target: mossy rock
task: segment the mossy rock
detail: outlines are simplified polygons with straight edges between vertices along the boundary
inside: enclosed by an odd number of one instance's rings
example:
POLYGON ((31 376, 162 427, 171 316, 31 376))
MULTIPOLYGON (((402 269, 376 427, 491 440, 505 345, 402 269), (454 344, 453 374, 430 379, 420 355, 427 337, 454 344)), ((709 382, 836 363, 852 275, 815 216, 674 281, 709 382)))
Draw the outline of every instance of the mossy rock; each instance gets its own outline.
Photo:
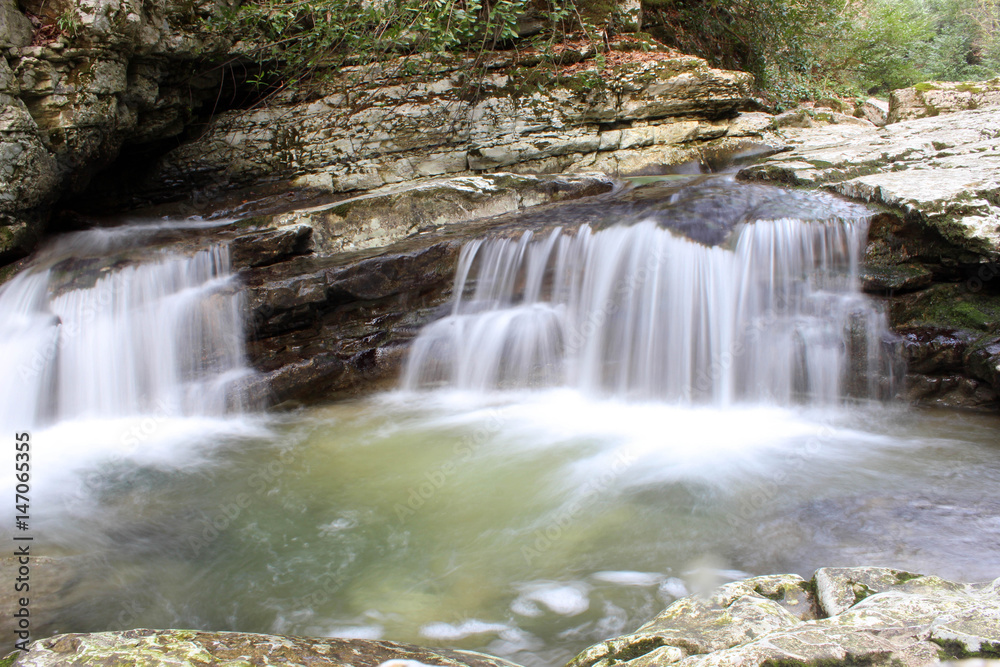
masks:
POLYGON ((119 667, 123 665, 139 667, 216 665, 220 667, 269 667, 273 665, 305 665, 347 667, 375 667, 391 661, 401 667, 414 664, 445 667, 518 667, 512 663, 495 657, 469 651, 425 649, 412 645, 382 641, 293 637, 232 632, 205 632, 189 630, 163 630, 138 629, 125 631, 84 634, 64 634, 33 642, 28 651, 16 656, 13 666, 54 667, 72 664, 94 667, 119 667))
POLYGON ((984 332, 991 331, 1000 324, 1000 296, 971 291, 963 284, 941 284, 896 300, 892 305, 891 318, 894 326, 917 326, 921 325, 960 329, 969 329, 984 332))

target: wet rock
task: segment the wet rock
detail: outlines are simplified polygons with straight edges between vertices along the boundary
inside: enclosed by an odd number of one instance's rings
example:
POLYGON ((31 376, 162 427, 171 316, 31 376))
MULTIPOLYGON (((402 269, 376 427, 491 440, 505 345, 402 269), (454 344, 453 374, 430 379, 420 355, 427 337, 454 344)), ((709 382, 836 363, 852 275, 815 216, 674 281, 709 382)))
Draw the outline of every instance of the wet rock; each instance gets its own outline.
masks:
POLYGON ((295 224, 312 227, 316 252, 328 253, 385 246, 413 234, 429 231, 448 225, 503 214, 546 203, 570 200, 609 192, 616 186, 613 180, 601 174, 554 176, 526 176, 502 173, 498 174, 432 180, 377 189, 366 194, 330 204, 299 210, 275 217, 266 224, 277 225, 295 224))
POLYGON ((898 327, 895 332, 900 336, 901 349, 909 371, 916 373, 942 373, 960 371, 963 367, 964 354, 969 344, 977 338, 977 334, 971 331, 928 326, 926 327, 898 327))
POLYGON ((1000 579, 990 584, 962 584, 903 571, 884 568, 827 568, 818 570, 809 583, 793 575, 757 577, 725 586, 706 599, 695 596, 680 599, 654 620, 633 633, 588 648, 570 663, 570 667, 607 667, 620 664, 632 667, 673 664, 687 667, 717 665, 827 665, 888 664, 921 665, 939 661, 941 657, 990 657, 1000 648, 1000 579))
POLYGON ((258 267, 267 265, 306 253, 312 249, 313 228, 307 225, 293 225, 280 226, 277 229, 246 234, 237 237, 230 242, 230 257, 234 267, 258 267))
POLYGON ((403 346, 435 315, 435 309, 447 301, 461 243, 421 237, 377 252, 345 253, 331 257, 304 257, 244 271, 248 308, 254 333, 247 349, 253 365, 263 373, 251 393, 270 405, 291 401, 309 403, 371 391, 396 380, 400 372, 403 346))
POLYGON ((992 106, 1000 106, 1000 77, 987 81, 951 82, 924 82, 912 87, 893 91, 890 98, 887 122, 892 123, 918 118, 933 117, 949 113, 992 106))
POLYGON ((135 630, 86 634, 63 634, 34 642, 28 651, 17 655, 12 664, 18 667, 53 667, 74 664, 111 667, 126 664, 138 667, 150 667, 168 664, 183 667, 208 664, 264 667, 274 665, 326 665, 342 667, 408 667, 415 664, 448 667, 516 667, 513 663, 491 656, 470 651, 427 649, 401 643, 350 639, 323 639, 230 632, 203 632, 188 630, 135 630))
POLYGON ((772 180, 797 185, 820 186, 847 196, 885 206, 932 235, 945 240, 952 248, 943 248, 936 254, 948 256, 954 261, 971 263, 1000 256, 1000 154, 996 143, 1000 133, 1000 108, 986 108, 906 121, 879 128, 837 124, 811 128, 785 127, 774 139, 792 148, 739 173, 746 180, 772 180))
POLYGON ((924 288, 930 285, 933 279, 933 272, 920 264, 912 264, 881 266, 869 264, 863 267, 861 272, 862 288, 868 293, 893 293, 911 291, 924 288))
POLYGON ((948 374, 933 374, 907 373, 904 377, 903 387, 898 397, 912 404, 924 407, 933 407, 990 412, 996 411, 1000 404, 997 393, 990 384, 958 373, 948 374))
POLYGON ((986 336, 969 346, 964 358, 965 366, 971 375, 987 382, 1000 392, 1000 336, 986 336))
POLYGON ((901 398, 916 405, 991 411, 996 409, 1000 385, 989 371, 992 363, 1000 364, 1000 358, 992 360, 990 352, 994 338, 975 331, 928 326, 924 327, 902 327, 896 330, 900 340, 900 349, 907 366, 901 398))

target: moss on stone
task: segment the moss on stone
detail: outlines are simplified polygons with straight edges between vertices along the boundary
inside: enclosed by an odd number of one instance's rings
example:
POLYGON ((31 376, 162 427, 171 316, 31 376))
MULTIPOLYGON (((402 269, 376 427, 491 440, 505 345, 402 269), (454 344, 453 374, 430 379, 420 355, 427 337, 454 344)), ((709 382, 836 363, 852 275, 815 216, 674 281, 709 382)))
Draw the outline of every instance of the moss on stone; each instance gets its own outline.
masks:
POLYGON ((931 637, 930 640, 940 646, 939 656, 942 661, 953 660, 960 660, 976 658, 1000 659, 1000 644, 985 642, 981 645, 979 651, 969 651, 967 647, 961 642, 956 640, 931 637))
POLYGON ((921 92, 921 93, 939 89, 939 87, 931 83, 927 82, 923 82, 915 85, 914 88, 917 92, 921 92))
POLYGON ((984 92, 984 88, 968 83, 961 83, 954 88, 961 92, 966 92, 976 94, 984 92))
POLYGON ((996 322, 1000 322, 1000 298, 988 294, 968 292, 963 285, 938 285, 913 295, 914 297, 895 318, 896 324, 931 325, 953 328, 989 331, 996 322))
POLYGON ((895 578, 899 584, 902 584, 912 580, 922 578, 924 575, 912 573, 904 571, 897 571, 895 574, 895 578))
POLYGON ((854 595, 854 604, 856 604, 876 593, 876 591, 865 584, 855 582, 852 587, 854 595))

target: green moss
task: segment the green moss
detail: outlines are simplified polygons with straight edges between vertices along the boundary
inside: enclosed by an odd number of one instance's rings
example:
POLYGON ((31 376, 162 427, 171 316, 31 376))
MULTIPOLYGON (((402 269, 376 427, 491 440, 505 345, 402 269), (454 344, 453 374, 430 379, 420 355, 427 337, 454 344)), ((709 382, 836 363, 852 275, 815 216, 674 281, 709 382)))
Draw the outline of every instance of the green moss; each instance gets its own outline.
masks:
POLYGON ((13 264, 1 267, 0 268, 0 285, 4 284, 9 280, 17 273, 18 269, 17 265, 13 264))
POLYGON ((955 89, 961 92, 966 92, 976 94, 984 92, 984 89, 978 86, 971 84, 967 83, 963 83, 958 85, 955 89))
POLYGON ((637 640, 612 656, 614 661, 626 662, 647 654, 665 645, 664 637, 652 636, 647 638, 637 640))
POLYGON ((13 664, 18 654, 14 652, 5 657, 0 658, 0 667, 11 667, 13 664))
POLYGON ((853 603, 856 604, 876 593, 876 591, 864 584, 855 582, 852 587, 855 598, 853 603))
POLYGON ((820 160, 807 160, 807 162, 813 166, 818 169, 826 169, 830 168, 835 165, 831 162, 820 160))
POLYGON ((869 656, 854 656, 849 654, 842 659, 833 659, 801 660, 789 658, 775 659, 770 659, 761 663, 761 667, 874 667, 880 665, 891 667, 905 664, 898 660, 888 659, 882 654, 876 654, 869 656))
POLYGON ((897 583, 902 584, 908 581, 921 578, 925 575, 918 574, 902 571, 895 572, 895 576, 897 583))
POLYGON ((612 0, 577 0, 576 6, 582 17, 591 21, 598 23, 603 23, 609 21, 615 11, 617 3, 612 0))
POLYGON ((983 642, 980 647, 979 651, 971 652, 960 642, 955 640, 934 638, 932 636, 931 640, 940 646, 939 656, 942 661, 960 659, 981 658, 996 659, 1000 658, 1000 643, 983 642))
POLYGON ((923 291, 916 295, 914 300, 906 304, 904 311, 899 313, 896 324, 929 325, 984 331, 990 331, 992 326, 1000 320, 1000 299, 988 294, 966 292, 961 285, 939 285, 923 291))
POLYGON ((938 90, 939 87, 931 83, 925 82, 914 85, 914 89, 918 92, 927 92, 933 90, 938 90))

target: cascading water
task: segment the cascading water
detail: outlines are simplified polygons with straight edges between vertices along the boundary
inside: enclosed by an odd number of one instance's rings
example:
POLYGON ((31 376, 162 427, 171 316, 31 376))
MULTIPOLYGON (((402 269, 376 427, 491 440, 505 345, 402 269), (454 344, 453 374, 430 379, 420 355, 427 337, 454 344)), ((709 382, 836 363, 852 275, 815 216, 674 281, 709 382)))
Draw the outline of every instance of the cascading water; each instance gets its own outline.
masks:
POLYGON ((572 235, 557 229, 539 241, 528 231, 519 240, 503 239, 471 242, 462 249, 450 315, 427 326, 414 342, 403 380, 406 389, 440 385, 483 391, 497 388, 566 385, 591 393, 631 398, 707 402, 722 405, 745 401, 832 403, 845 394, 876 396, 886 327, 885 319, 859 289, 858 262, 868 230, 865 218, 810 222, 787 218, 737 225, 729 249, 698 244, 650 221, 596 231, 585 225, 572 235))
MULTIPOLYGON (((59 261, 43 262, 42 267, 22 272, 0 290, 0 311, 6 314, 0 326, 0 371, 7 380, 0 387, 0 423, 13 429, 25 429, 80 418, 118 418, 151 413, 174 416, 215 416, 240 407, 243 402, 236 381, 247 373, 238 293, 232 284, 227 247, 217 246, 188 255, 159 255, 152 261, 116 268, 104 267, 91 285, 58 287, 65 278, 59 261)), ((76 239, 76 249, 88 246, 88 239, 76 239)))
MULTIPOLYGON (((244 362, 237 290, 224 246, 202 250, 201 222, 161 223, 68 235, 0 290, 0 422, 8 433, 31 430, 30 513, 8 504, 1 518, 8 541, 18 514, 29 514, 32 560, 32 636, 136 628, 185 628, 377 639, 485 651, 529 667, 564 664, 589 645, 635 629, 686 592, 748 574, 796 572, 807 577, 822 565, 882 565, 970 580, 994 579, 1000 565, 1000 504, 981 491, 1000 485, 999 424, 994 416, 912 410, 875 401, 835 406, 840 397, 879 395, 885 343, 883 316, 858 292, 858 262, 869 212, 830 196, 744 184, 714 177, 693 183, 669 181, 490 222, 500 235, 508 223, 537 231, 524 237, 471 242, 461 254, 450 311, 415 340, 405 380, 410 389, 449 384, 460 391, 393 392, 272 415, 239 410, 244 362)), ((0 488, 15 498, 14 452, 10 449, 0 488)))

